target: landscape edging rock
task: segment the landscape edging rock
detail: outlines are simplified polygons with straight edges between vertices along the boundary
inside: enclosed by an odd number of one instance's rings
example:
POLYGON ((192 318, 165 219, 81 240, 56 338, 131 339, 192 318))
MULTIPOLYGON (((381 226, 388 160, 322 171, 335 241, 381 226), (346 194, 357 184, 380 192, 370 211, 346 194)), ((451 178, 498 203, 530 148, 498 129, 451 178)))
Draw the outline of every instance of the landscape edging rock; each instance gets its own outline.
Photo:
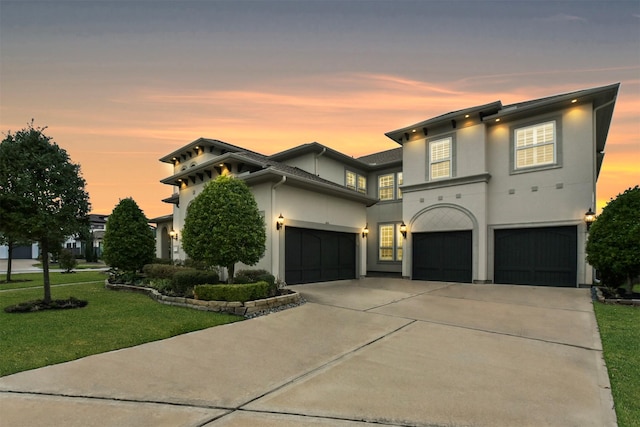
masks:
POLYGON ((640 299, 633 299, 611 298, 605 298, 602 291, 599 287, 594 287, 597 300, 602 303, 611 304, 627 305, 640 307, 640 299))
POLYGON ((244 303, 237 301, 232 302, 222 301, 210 301, 200 300, 182 297, 173 297, 164 295, 152 288, 131 285, 110 283, 106 279, 105 284, 106 289, 119 290, 123 290, 145 294, 156 301, 164 304, 191 308, 204 311, 221 312, 245 316, 286 305, 301 303, 301 295, 294 291, 289 290, 288 294, 252 301, 248 301, 244 303))

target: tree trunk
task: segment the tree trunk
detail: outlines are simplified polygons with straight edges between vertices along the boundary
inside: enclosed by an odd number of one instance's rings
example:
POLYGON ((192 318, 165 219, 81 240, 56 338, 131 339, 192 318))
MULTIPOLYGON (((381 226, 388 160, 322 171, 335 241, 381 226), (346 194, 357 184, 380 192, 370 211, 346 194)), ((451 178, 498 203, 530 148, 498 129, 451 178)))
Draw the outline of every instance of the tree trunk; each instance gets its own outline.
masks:
POLYGON ((229 264, 231 265, 227 266, 228 278, 227 282, 228 284, 232 284, 234 282, 235 264, 229 264))
POLYGON ((14 243, 11 239, 8 242, 8 253, 7 266, 7 270, 6 279, 7 283, 11 281, 12 261, 12 252, 14 247, 14 243))
POLYGON ((51 294, 49 274, 49 243, 47 239, 43 239, 40 243, 42 258, 44 290, 44 303, 49 304, 51 301, 51 294))

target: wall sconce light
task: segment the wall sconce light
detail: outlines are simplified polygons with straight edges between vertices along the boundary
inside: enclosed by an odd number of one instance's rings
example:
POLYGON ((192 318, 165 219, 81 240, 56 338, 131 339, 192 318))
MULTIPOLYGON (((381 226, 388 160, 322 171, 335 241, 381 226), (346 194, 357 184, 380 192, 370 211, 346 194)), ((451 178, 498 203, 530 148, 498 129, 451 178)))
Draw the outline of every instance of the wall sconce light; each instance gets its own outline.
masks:
POLYGON ((178 240, 178 232, 172 229, 169 233, 171 239, 176 240, 178 240))
POLYGON ((406 239, 407 233, 407 227, 403 220, 402 222, 399 229, 401 234, 402 234, 405 239, 406 239))
POLYGON ((281 213, 277 219, 276 224, 276 228, 278 231, 283 227, 284 223, 284 218, 282 214, 281 213))
POLYGON ((596 215, 595 214, 590 207, 589 209, 584 215, 584 221, 586 224, 587 230, 588 232, 592 224, 596 219, 596 215))
POLYGON ((366 238, 367 237, 369 232, 368 223, 367 223, 362 231, 362 238, 366 238))

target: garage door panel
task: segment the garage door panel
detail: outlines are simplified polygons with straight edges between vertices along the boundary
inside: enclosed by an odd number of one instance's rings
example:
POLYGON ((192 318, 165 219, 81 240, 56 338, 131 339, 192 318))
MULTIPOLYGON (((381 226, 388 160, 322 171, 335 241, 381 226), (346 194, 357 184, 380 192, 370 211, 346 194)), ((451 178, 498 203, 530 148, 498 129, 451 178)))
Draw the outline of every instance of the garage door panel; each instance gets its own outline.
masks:
POLYGON ((288 227, 285 230, 285 280, 291 284, 307 283, 356 278, 356 255, 355 234, 288 227))
POLYGON ((417 280, 449 281, 456 282, 472 282, 472 233, 470 229, 464 231, 420 233, 413 233, 413 278, 417 280))
POLYGON ((494 282, 499 283, 534 285, 561 286, 575 286, 577 274, 577 227, 572 226, 552 227, 505 230, 496 230, 494 234, 495 243, 494 276, 494 282))

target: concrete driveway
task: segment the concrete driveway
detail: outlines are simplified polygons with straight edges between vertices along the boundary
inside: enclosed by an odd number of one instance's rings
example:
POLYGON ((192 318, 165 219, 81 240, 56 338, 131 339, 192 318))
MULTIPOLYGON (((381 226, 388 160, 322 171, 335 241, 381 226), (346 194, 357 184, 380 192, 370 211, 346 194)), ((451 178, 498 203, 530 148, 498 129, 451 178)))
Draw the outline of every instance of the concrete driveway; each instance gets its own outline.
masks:
POLYGON ((309 301, 300 307, 238 323, 208 329, 164 340, 0 378, 0 426, 197 426, 216 427, 263 426, 324 426, 353 427, 369 425, 401 426, 615 426, 616 420, 589 290, 495 285, 473 285, 370 278, 358 281, 342 281, 292 287, 309 301))

